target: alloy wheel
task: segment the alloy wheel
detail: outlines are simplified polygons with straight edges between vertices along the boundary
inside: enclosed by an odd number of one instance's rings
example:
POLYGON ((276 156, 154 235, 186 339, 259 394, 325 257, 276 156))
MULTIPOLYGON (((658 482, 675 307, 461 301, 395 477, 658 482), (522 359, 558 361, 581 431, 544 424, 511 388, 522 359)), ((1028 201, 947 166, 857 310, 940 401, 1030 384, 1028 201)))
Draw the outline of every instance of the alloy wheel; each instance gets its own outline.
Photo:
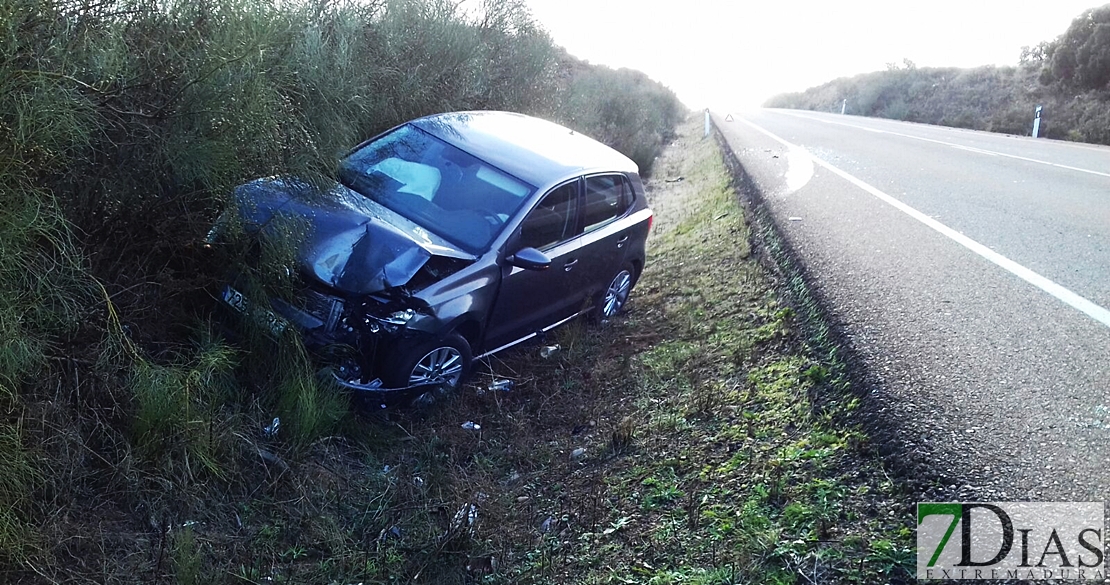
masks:
POLYGON ((419 360, 413 368, 409 378, 409 385, 414 385, 430 383, 438 383, 453 387, 457 386, 462 376, 464 364, 462 355, 455 347, 438 347, 430 351, 419 360))
POLYGON ((628 269, 622 269, 614 278, 607 290, 603 299, 602 306, 602 318, 609 318, 618 314, 626 302, 630 292, 632 283, 632 276, 628 269))

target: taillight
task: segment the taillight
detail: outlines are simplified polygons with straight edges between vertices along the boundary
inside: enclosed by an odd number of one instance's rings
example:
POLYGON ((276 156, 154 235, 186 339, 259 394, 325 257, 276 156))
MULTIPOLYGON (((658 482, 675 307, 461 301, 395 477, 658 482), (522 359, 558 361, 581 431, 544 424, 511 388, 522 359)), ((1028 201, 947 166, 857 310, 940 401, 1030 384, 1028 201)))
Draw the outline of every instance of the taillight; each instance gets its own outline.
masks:
POLYGON ((653 218, 654 220, 653 212, 650 216, 649 214, 648 223, 648 232, 650 232, 653 224, 653 218))

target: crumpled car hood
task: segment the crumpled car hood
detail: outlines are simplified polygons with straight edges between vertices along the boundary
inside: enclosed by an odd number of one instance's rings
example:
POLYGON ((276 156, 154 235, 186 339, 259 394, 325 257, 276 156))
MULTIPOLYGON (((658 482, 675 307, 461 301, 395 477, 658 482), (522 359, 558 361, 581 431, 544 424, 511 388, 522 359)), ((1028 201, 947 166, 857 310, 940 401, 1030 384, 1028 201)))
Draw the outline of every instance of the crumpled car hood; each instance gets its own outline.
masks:
POLYGON ((340 291, 356 295, 369 294, 408 284, 433 255, 472 261, 476 258, 402 217, 339 184, 323 194, 304 183, 267 177, 239 186, 235 192, 240 215, 249 229, 265 230, 276 225, 275 215, 307 219, 309 231, 297 255, 302 272, 340 291))

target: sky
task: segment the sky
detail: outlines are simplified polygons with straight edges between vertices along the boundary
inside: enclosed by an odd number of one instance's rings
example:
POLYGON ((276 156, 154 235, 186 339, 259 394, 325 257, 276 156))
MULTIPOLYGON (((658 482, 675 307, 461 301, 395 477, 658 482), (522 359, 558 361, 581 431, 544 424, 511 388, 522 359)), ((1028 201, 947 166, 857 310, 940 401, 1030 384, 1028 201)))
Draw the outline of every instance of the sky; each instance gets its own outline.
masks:
POLYGON ((525 0, 536 20, 573 55, 593 63, 640 70, 671 88, 688 107, 733 110, 755 107, 776 93, 802 90, 836 78, 885 69, 887 64, 910 60, 920 67, 935 66, 972 67, 982 65, 1016 65, 1022 48, 1060 36, 1080 13, 1110 0, 975 0, 887 1, 857 0, 669 0, 525 0))

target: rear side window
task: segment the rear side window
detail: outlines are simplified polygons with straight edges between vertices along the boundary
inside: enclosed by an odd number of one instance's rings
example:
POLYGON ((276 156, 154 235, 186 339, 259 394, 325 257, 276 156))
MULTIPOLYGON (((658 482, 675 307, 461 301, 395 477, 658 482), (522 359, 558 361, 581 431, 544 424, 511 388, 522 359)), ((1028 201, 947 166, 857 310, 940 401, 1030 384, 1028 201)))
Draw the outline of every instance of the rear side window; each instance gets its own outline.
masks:
POLYGON ((531 247, 542 250, 575 236, 575 230, 578 195, 578 183, 576 181, 556 188, 545 196, 521 223, 520 247, 531 247))
POLYGON ((621 175, 605 175, 586 178, 586 186, 584 216, 585 231, 590 231, 600 227, 624 214, 632 204, 632 192, 628 181, 621 175))

